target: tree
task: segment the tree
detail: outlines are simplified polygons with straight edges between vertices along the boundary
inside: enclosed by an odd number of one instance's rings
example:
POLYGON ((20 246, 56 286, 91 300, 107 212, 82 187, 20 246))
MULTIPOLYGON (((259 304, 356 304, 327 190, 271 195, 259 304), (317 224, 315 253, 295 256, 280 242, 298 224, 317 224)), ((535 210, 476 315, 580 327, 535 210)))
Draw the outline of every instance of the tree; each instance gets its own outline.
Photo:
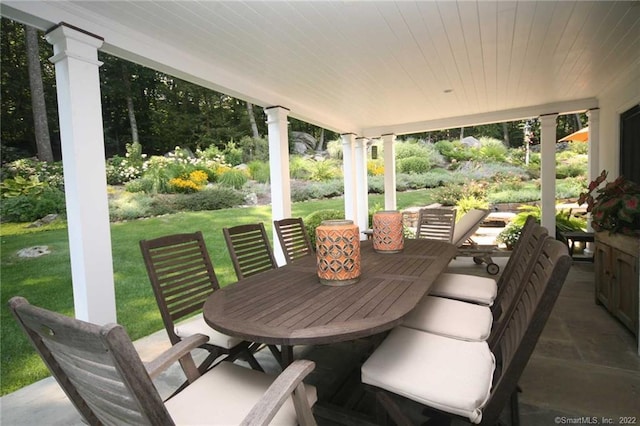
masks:
POLYGON ((253 139, 254 138, 259 138, 260 136, 256 122, 255 117, 253 110, 253 104, 249 102, 246 103, 247 112, 252 132, 253 139))
POLYGON ((53 163, 54 159, 49 134, 48 122, 40 60, 37 29, 25 25, 27 62, 28 66, 29 83, 31 94, 31 99, 37 154, 39 160, 53 163))

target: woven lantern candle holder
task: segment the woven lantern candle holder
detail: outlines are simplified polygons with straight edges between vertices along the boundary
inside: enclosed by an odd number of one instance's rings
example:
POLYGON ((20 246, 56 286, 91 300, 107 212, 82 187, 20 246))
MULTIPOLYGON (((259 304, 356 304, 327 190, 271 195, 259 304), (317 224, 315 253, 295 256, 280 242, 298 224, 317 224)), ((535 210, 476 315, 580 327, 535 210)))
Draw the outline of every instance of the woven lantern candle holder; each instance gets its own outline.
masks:
POLYGON ((359 281, 361 273, 359 228, 350 220, 328 220, 323 222, 316 229, 316 242, 317 272, 320 282, 325 285, 336 286, 343 286, 353 284, 359 281))
POLYGON ((372 221, 373 223, 373 247, 376 252, 383 253, 397 253, 402 251, 404 247, 403 225, 401 212, 393 210, 381 211, 374 213, 372 221))

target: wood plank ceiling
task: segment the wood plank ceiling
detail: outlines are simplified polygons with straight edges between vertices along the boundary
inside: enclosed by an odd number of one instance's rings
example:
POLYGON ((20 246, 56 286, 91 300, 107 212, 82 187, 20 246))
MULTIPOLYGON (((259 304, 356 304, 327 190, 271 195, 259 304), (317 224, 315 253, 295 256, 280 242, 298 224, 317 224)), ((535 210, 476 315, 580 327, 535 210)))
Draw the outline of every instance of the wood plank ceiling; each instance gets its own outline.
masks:
MULTIPOLYGON (((172 1, 152 2, 134 1, 111 1, 52 2, 47 5, 62 20, 105 37, 105 50, 148 65, 179 71, 178 75, 263 106, 280 105, 291 109, 291 115, 336 131, 363 134, 386 126, 399 133, 420 124, 452 117, 462 117, 597 97, 623 73, 634 73, 640 80, 640 2, 586 1, 381 1, 346 2, 330 1, 172 1), (175 64, 161 64, 149 54, 154 50, 181 52, 175 64), (144 52, 139 47, 148 39, 144 52)), ((21 8, 20 2, 5 1, 10 7, 21 8)))

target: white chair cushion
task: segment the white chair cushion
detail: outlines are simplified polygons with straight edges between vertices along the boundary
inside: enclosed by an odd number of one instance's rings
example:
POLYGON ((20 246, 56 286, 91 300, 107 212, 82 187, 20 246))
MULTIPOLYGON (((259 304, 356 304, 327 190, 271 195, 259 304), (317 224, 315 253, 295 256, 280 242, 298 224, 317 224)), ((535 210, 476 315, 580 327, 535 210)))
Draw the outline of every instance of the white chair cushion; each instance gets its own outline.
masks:
POLYGON ((404 327, 395 328, 364 364, 361 370, 363 383, 375 386, 433 408, 467 418, 473 423, 479 423, 482 419, 482 409, 489 398, 495 366, 495 360, 486 342, 471 342, 448 338, 404 327))
MULTIPOLYGON (((240 424, 259 399, 261 398, 276 377, 228 362, 222 362, 165 403, 166 408, 177 425, 223 425, 227 426, 240 424)), ((272 425, 294 425, 298 424, 292 399, 288 398, 272 421, 272 425)), ((309 385, 305 385, 308 400, 311 407, 317 400, 316 387, 309 385)))
POLYGON ((493 316, 490 308, 486 306, 450 299, 427 295, 418 304, 403 320, 402 326, 416 329, 448 337, 471 341, 484 341, 489 337, 493 321, 493 316))
POLYGON ((491 278, 471 275, 450 273, 443 273, 435 280, 428 294, 482 304, 487 306, 491 306, 496 297, 497 291, 497 285, 495 280, 491 278))
POLYGON ((229 336, 219 332, 210 327, 204 320, 202 313, 192 318, 176 324, 174 330, 177 336, 184 338, 198 333, 203 334, 209 337, 209 343, 227 349, 233 348, 243 341, 241 338, 229 336))

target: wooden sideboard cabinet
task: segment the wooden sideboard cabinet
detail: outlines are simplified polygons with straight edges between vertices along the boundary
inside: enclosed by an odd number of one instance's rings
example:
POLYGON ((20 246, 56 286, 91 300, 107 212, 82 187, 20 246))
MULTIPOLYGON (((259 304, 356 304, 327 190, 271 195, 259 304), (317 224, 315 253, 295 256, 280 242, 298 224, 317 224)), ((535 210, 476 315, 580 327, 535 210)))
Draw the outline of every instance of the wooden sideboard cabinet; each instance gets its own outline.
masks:
POLYGON ((595 301, 604 306, 637 336, 639 329, 639 299, 640 277, 639 273, 640 251, 640 239, 618 234, 610 234, 606 232, 596 232, 594 257, 595 267, 595 301))

